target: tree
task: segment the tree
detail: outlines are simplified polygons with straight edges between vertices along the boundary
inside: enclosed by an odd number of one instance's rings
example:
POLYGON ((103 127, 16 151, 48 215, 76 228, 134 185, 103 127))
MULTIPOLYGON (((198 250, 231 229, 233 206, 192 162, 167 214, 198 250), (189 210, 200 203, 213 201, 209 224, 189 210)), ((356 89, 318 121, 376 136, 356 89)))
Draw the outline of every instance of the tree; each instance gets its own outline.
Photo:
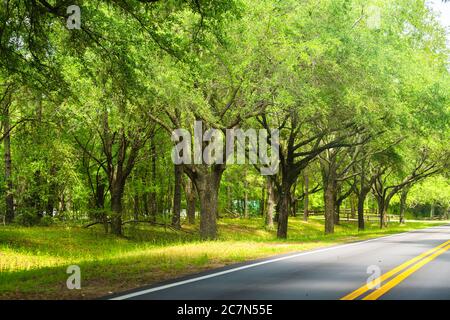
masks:
POLYGON ((12 222, 15 216, 13 191, 12 174, 11 147, 11 141, 10 106, 12 102, 13 85, 9 83, 6 85, 1 102, 2 110, 2 121, 1 125, 3 129, 2 136, 4 148, 4 168, 6 185, 5 194, 6 209, 5 220, 8 223, 12 222))
MULTIPOLYGON (((382 169, 386 173, 378 175, 373 186, 373 190, 377 200, 380 219, 380 227, 383 228, 387 226, 387 211, 390 202, 393 196, 406 187, 439 172, 443 168, 441 163, 432 158, 428 149, 425 148, 417 150, 418 154, 413 163, 409 172, 398 177, 396 182, 389 183, 388 179, 394 172, 393 167, 386 169, 382 169)), ((446 160, 444 157, 444 163, 448 162, 448 155, 446 160)))
POLYGON ((172 226, 176 228, 176 229, 180 229, 181 227, 181 219, 180 215, 181 209, 181 197, 182 183, 183 167, 180 165, 175 165, 174 168, 174 190, 173 203, 173 207, 172 226))

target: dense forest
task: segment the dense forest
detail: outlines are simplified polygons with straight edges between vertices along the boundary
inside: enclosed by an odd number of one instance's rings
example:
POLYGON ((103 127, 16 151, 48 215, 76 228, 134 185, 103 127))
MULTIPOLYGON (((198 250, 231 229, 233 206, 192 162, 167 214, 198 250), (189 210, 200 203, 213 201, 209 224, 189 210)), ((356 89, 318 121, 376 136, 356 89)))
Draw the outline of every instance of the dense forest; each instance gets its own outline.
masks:
MULTIPOLYGON (((380 228, 387 228, 390 215, 395 214, 402 223, 409 217, 448 217, 450 205, 449 164, 450 71, 446 31, 422 0, 363 1, 359 0, 259 0, 147 0, 70 1, 58 0, 4 0, 0 5, 0 74, 1 152, 3 156, 0 212, 5 224, 42 225, 77 222, 86 227, 102 225, 106 233, 124 235, 129 224, 163 225, 179 231, 186 224, 197 224, 200 239, 214 239, 218 236, 217 220, 223 217, 264 217, 266 228, 276 228, 278 238, 287 238, 289 218, 298 215, 307 220, 310 215, 323 215, 325 233, 332 233, 342 219, 355 219, 360 230, 365 229, 366 215, 377 214, 380 228), (275 174, 261 174, 261 163, 250 161, 248 149, 245 164, 213 163, 174 163, 174 130, 181 129, 194 133, 195 122, 202 125, 202 134, 213 128, 225 133, 232 129, 265 130, 268 145, 274 142, 273 130, 277 130, 278 163, 275 174)), ((207 139, 199 143, 206 147, 212 141, 207 139)))

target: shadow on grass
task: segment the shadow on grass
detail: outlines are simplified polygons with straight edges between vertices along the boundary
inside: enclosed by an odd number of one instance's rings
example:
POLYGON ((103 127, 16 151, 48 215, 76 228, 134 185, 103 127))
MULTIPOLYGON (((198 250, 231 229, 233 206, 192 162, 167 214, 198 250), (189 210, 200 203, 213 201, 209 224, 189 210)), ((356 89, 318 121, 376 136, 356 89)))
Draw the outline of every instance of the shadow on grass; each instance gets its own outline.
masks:
MULTIPOLYGON (((341 226, 336 226, 336 235, 323 235, 323 221, 313 220, 307 222, 291 219, 288 240, 276 240, 276 231, 261 229, 262 219, 247 220, 223 219, 219 224, 221 240, 216 241, 198 242, 198 235, 176 232, 159 227, 138 227, 126 229, 127 239, 104 234, 101 228, 89 230, 71 227, 46 227, 26 228, 14 226, 0 227, 0 260, 2 251, 14 259, 14 254, 25 253, 39 259, 54 257, 60 258, 56 265, 42 267, 32 266, 28 269, 15 265, 0 272, 0 298, 91 298, 148 284, 233 263, 284 253, 316 248, 349 241, 363 240, 368 238, 392 234, 426 226, 419 223, 413 223, 406 226, 392 225, 390 229, 379 230, 376 224, 369 224, 365 232, 358 232, 354 223, 342 222, 341 226), (69 264, 79 265, 82 273, 82 290, 67 290, 66 285, 67 276, 66 269, 69 264)), ((49 260, 47 264, 54 263, 49 260)))

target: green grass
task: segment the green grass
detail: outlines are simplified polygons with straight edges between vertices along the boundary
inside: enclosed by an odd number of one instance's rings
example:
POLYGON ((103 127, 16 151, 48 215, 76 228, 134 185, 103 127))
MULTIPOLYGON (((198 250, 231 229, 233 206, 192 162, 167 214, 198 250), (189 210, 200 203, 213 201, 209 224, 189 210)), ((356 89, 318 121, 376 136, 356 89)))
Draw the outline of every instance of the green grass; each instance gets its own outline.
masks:
MULTIPOLYGON (((219 239, 215 241, 200 242, 196 233, 176 232, 160 227, 127 227, 124 239, 104 234, 101 228, 84 229, 79 227, 58 226, 29 228, 16 226, 0 226, 0 298, 36 298, 77 299, 97 297, 110 293, 124 290, 216 267, 277 254, 323 247, 345 242, 364 239, 441 224, 444 222, 411 222, 402 226, 392 222, 389 228, 380 230, 376 223, 370 224, 364 232, 358 232, 354 222, 342 222, 333 235, 323 235, 323 220, 315 219, 305 222, 298 218, 290 218, 289 237, 286 241, 277 239, 275 230, 265 230, 262 219, 252 219, 220 219, 219 224, 219 239), (73 264, 81 266, 82 290, 67 290, 66 285, 66 267, 73 264)), ((186 231, 195 231, 196 227, 186 227, 186 231)))

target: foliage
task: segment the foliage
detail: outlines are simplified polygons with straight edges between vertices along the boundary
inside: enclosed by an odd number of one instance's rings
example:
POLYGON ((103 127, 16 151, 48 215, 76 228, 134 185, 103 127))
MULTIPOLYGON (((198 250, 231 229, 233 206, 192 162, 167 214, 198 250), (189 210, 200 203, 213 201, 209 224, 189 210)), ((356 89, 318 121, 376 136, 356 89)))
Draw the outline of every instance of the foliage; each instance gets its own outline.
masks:
MULTIPOLYGON (((375 195, 382 214, 389 209, 390 199, 395 204, 404 190, 412 187, 408 204, 414 206, 434 203, 443 210, 448 209, 449 125, 450 80, 445 30, 438 23, 435 15, 421 0, 369 1, 356 0, 316 1, 235 0, 111 1, 101 2, 86 0, 79 2, 82 13, 82 29, 73 31, 66 28, 66 1, 6 1, 0 5, 1 28, 0 45, 1 151, 11 158, 12 166, 1 171, 2 212, 16 211, 16 222, 25 225, 51 222, 45 213, 65 222, 103 222, 106 231, 121 235, 127 220, 168 223, 174 215, 174 202, 181 202, 182 210, 188 210, 187 196, 175 200, 175 177, 171 154, 171 131, 180 127, 192 131, 194 120, 202 121, 204 128, 280 129, 280 172, 271 178, 275 184, 277 220, 282 227, 279 236, 287 237, 288 217, 301 211, 304 194, 304 173, 308 172, 311 190, 318 186, 308 197, 310 208, 336 212, 338 206, 325 202, 324 195, 329 190, 339 205, 349 208, 361 185, 375 195), (381 24, 372 26, 370 6, 379 9, 381 24)), ((232 214, 258 216, 267 214, 267 181, 259 174, 258 165, 196 165, 183 165, 182 190, 190 180, 196 187, 196 209, 208 226, 200 228, 201 236, 218 237, 216 216, 232 214), (218 195, 212 203, 206 203, 209 194, 218 195), (199 188, 201 181, 209 182, 199 188)))

